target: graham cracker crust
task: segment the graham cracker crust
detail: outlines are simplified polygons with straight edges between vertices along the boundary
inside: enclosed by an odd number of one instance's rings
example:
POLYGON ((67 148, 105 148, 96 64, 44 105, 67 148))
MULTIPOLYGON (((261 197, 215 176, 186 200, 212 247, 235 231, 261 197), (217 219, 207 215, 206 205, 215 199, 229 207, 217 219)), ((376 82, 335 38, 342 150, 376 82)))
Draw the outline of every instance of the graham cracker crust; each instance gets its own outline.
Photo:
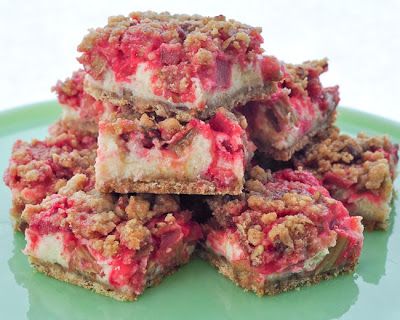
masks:
POLYGON ((330 127, 335 122, 336 118, 336 111, 334 110, 327 118, 325 122, 318 126, 298 140, 296 143, 289 148, 285 149, 279 149, 272 147, 274 146, 266 145, 262 146, 262 147, 258 145, 259 150, 275 160, 282 161, 289 161, 295 152, 299 151, 313 140, 314 136, 330 127))
POLYGON ((308 272, 307 274, 293 274, 286 278, 273 281, 274 282, 264 281, 266 282, 259 281, 256 276, 251 270, 243 268, 239 268, 231 264, 222 256, 218 256, 211 252, 202 248, 199 252, 201 257, 212 265, 223 275, 228 278, 238 286, 242 287, 246 291, 253 291, 259 296, 267 295, 269 296, 276 295, 280 293, 292 290, 299 287, 312 285, 324 280, 332 279, 339 275, 353 272, 357 264, 351 264, 338 269, 337 268, 319 273, 308 272))
POLYGON ((101 192, 106 193, 114 192, 121 193, 143 193, 166 194, 186 194, 209 195, 240 195, 243 187, 243 183, 236 184, 235 187, 227 188, 217 188, 216 185, 209 181, 200 179, 194 182, 183 182, 166 180, 162 180, 150 182, 137 181, 133 181, 130 179, 124 179, 120 180, 114 179, 110 179, 106 181, 99 182, 99 179, 96 179, 96 189, 101 192))
MULTIPOLYGON (((28 255, 29 263, 38 271, 46 275, 61 281, 85 288, 99 294, 121 301, 136 301, 139 296, 133 293, 128 293, 117 291, 116 290, 96 281, 89 276, 67 270, 59 264, 49 263, 28 255)), ((157 285, 161 282, 163 278, 175 272, 179 268, 175 266, 168 269, 147 280, 146 287, 149 287, 157 285)))
POLYGON ((86 134, 97 134, 98 132, 98 128, 97 121, 93 120, 91 120, 81 119, 77 117, 78 118, 61 118, 58 122, 59 124, 67 130, 71 130, 86 134))
POLYGON ((118 106, 133 106, 135 112, 142 113, 163 110, 163 113, 170 115, 176 114, 176 119, 190 119, 194 117, 197 117, 204 120, 212 116, 218 108, 222 107, 229 110, 233 110, 236 106, 243 105, 252 100, 257 100, 269 95, 276 91, 277 85, 274 81, 262 86, 248 86, 237 91, 235 96, 225 95, 208 104, 205 109, 201 111, 197 109, 191 110, 186 107, 184 103, 177 106, 170 103, 152 99, 145 99, 134 96, 129 90, 123 90, 121 97, 115 93, 101 89, 92 85, 87 81, 85 81, 85 91, 96 99, 104 102, 108 102, 118 106))

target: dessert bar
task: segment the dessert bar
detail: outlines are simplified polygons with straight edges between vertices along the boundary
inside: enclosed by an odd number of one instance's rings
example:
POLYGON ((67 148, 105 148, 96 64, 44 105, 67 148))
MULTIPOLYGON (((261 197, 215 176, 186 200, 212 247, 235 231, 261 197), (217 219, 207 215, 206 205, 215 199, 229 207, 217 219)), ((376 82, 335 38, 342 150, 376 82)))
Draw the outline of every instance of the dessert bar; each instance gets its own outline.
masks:
POLYGON ((146 288, 157 284, 167 275, 183 264, 188 262, 198 240, 202 234, 200 226, 191 220, 191 212, 180 209, 179 198, 168 195, 125 195, 121 196, 101 194, 93 190, 85 191, 86 184, 91 182, 85 174, 75 174, 57 194, 50 195, 39 204, 26 206, 23 212, 23 219, 28 225, 25 231, 26 245, 24 251, 35 269, 57 279, 92 290, 98 293, 120 300, 135 300, 146 288))
POLYGON ((148 12, 133 12, 128 17, 120 16, 110 17, 105 27, 93 29, 83 40, 77 49, 83 54, 78 58, 88 74, 85 78, 85 90, 98 100, 104 101, 120 106, 128 105, 139 113, 158 111, 165 113, 173 112, 186 119, 195 116, 204 119, 209 118, 219 106, 229 110, 236 106, 267 95, 276 90, 276 83, 281 77, 280 63, 273 57, 263 56, 261 30, 232 20, 227 20, 224 16, 208 17, 148 12))
POLYGON ((245 167, 254 150, 254 146, 247 139, 245 130, 246 122, 242 115, 238 118, 221 107, 211 119, 204 121, 194 118, 187 122, 179 121, 176 117, 164 118, 153 113, 146 113, 139 115, 131 114, 130 119, 125 116, 120 117, 120 107, 111 106, 118 110, 110 113, 106 107, 106 113, 111 121, 105 120, 99 123, 99 144, 96 162, 96 188, 103 192, 110 192, 127 193, 131 192, 189 194, 239 194, 243 188, 245 167))
POLYGON ((218 271, 246 290, 254 291, 259 295, 272 295, 304 285, 318 282, 324 279, 335 277, 339 274, 353 271, 358 261, 363 243, 363 228, 360 217, 351 217, 342 203, 330 197, 329 193, 311 173, 304 171, 282 170, 273 174, 257 166, 251 169, 245 192, 240 196, 235 197, 229 196, 215 197, 208 200, 213 216, 204 226, 205 240, 203 245, 202 256, 219 270, 218 271))

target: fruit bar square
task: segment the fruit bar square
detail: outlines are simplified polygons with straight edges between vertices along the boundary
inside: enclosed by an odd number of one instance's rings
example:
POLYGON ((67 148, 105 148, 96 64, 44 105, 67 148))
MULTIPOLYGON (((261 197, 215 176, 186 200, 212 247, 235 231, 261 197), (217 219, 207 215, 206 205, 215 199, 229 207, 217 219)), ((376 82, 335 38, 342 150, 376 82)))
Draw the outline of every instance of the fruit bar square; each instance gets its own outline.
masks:
POLYGON ((193 118, 187 122, 179 120, 175 117, 166 117, 156 113, 133 114, 129 112, 125 114, 118 106, 107 106, 105 114, 109 120, 102 120, 99 125, 98 150, 96 162, 96 188, 103 192, 116 192, 120 193, 139 192, 166 194, 170 193, 179 194, 239 194, 243 188, 245 167, 254 151, 254 145, 248 141, 245 130, 246 122, 243 116, 238 117, 222 108, 217 110, 216 114, 210 119, 205 121, 193 118), (109 112, 109 108, 115 109, 109 112))
POLYGON ((157 284, 166 276, 182 265, 188 262, 198 240, 202 235, 200 226, 191 219, 191 213, 180 208, 179 198, 167 195, 125 195, 121 196, 101 194, 93 190, 84 191, 86 183, 90 180, 83 174, 78 174, 69 180, 66 187, 57 194, 50 195, 37 205, 27 205, 23 213, 23 219, 28 225, 25 231, 26 247, 24 251, 34 268, 52 277, 96 292, 120 300, 135 300, 146 288, 157 284))
POLYGON ((303 171, 283 170, 272 174, 256 166, 250 172, 250 178, 246 183, 246 190, 242 195, 236 197, 226 196, 207 200, 214 216, 204 225, 205 239, 203 246, 202 256, 218 269, 221 273, 246 290, 251 290, 260 295, 272 295, 298 287, 334 277, 341 273, 353 271, 358 261, 363 243, 363 228, 360 217, 351 217, 342 203, 330 197, 329 193, 311 173, 303 171))

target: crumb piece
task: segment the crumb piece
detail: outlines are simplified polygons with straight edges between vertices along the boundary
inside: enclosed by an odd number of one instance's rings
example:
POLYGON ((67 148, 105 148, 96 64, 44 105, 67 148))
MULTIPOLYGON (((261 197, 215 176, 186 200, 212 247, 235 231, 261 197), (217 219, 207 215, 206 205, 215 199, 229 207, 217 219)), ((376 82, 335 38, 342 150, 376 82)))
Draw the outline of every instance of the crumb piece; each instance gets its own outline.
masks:
POLYGON ((120 229, 120 239, 121 243, 125 245, 128 248, 134 250, 138 250, 145 244, 149 242, 151 237, 151 233, 149 229, 144 226, 139 222, 135 219, 131 219, 124 224, 120 229))
POLYGON ((363 165, 366 167, 367 172, 366 174, 367 178, 365 184, 366 189, 372 190, 380 188, 384 181, 390 174, 386 160, 381 159, 376 162, 370 163, 372 162, 367 162, 363 165))
POLYGON ((145 112, 140 118, 139 123, 141 127, 145 129, 149 129, 155 127, 155 123, 145 112))
POLYGON ((248 236, 247 238, 250 244, 256 246, 262 242, 263 236, 264 235, 262 231, 258 230, 258 228, 254 227, 250 228, 249 228, 247 236, 248 236))
POLYGON ((119 218, 112 211, 104 212, 93 214, 82 212, 78 209, 74 208, 68 211, 68 215, 66 219, 66 223, 68 223, 73 233, 78 236, 88 239, 96 238, 100 235, 105 236, 112 232, 116 227, 117 223, 119 222, 119 218))
POLYGON ((68 180, 64 179, 60 179, 58 180, 57 180, 54 186, 54 189, 57 194, 63 186, 64 187, 67 184, 68 180))
POLYGON ((280 200, 276 200, 268 199, 260 195, 250 195, 247 201, 249 207, 254 210, 264 212, 278 211, 282 211, 285 207, 285 205, 284 201, 280 200))
POLYGON ((277 213, 275 212, 269 212, 271 213, 266 213, 262 214, 261 218, 261 222, 266 225, 267 225, 273 222, 277 219, 277 213))
POLYGON ((313 202, 313 198, 307 195, 304 195, 293 192, 288 192, 283 195, 282 199, 285 203, 286 207, 289 207, 302 208, 308 205, 313 202))
POLYGON ((264 251, 264 247, 263 245, 259 245, 255 247, 255 248, 252 252, 250 256, 251 261, 254 266, 260 265, 262 262, 262 255, 264 251))
POLYGON ((58 192, 61 195, 67 196, 71 196, 73 194, 78 191, 83 190, 88 180, 87 176, 83 174, 75 174, 71 179, 67 181, 66 185, 60 188, 58 192))
POLYGON ((263 183, 269 182, 267 181, 271 179, 271 173, 270 171, 266 171, 261 167, 257 165, 253 167, 252 167, 250 171, 250 175, 252 179, 258 180, 263 183))
POLYGON ((266 189, 263 183, 262 184, 259 180, 255 180, 251 179, 245 182, 245 186, 246 190, 251 191, 263 193, 261 192, 265 192, 266 189))
POLYGON ((162 139, 166 140, 170 140, 173 136, 183 128, 182 126, 177 119, 173 118, 168 118, 158 123, 158 127, 161 132, 161 135, 162 139))
POLYGON ((164 221, 167 222, 169 224, 171 224, 175 222, 176 220, 174 216, 172 215, 174 214, 169 213, 165 216, 164 221))
POLYGON ((125 210, 129 219, 137 219, 142 221, 146 221, 152 218, 154 214, 150 209, 150 202, 142 197, 144 196, 131 196, 129 200, 129 202, 125 210))
POLYGON ((238 115, 236 115, 238 120, 237 120, 239 124, 243 130, 246 130, 248 126, 248 123, 246 117, 240 114, 238 115))
POLYGON ((119 242, 116 237, 116 235, 108 235, 104 240, 102 239, 96 239, 92 241, 92 245, 94 249, 98 251, 103 255, 106 257, 111 257, 115 255, 118 251, 119 247, 119 242))

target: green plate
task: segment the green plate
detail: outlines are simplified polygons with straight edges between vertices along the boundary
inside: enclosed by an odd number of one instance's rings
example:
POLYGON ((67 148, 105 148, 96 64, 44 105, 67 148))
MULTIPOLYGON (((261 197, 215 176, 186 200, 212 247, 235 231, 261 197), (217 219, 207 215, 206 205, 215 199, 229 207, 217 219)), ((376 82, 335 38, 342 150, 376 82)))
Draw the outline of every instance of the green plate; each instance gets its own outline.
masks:
MULTIPOLYGON (((309 287, 272 297, 258 297, 254 294, 245 292, 219 274, 210 266, 196 257, 189 264, 154 288, 148 289, 137 302, 119 302, 96 294, 78 287, 54 280, 34 271, 21 251, 25 243, 22 234, 13 232, 8 215, 11 199, 10 193, 4 184, 0 183, 1 214, 0 223, 0 319, 118 319, 262 319, 353 319, 400 319, 400 221, 392 218, 397 214, 393 208, 391 226, 387 232, 366 233, 364 247, 359 266, 353 275, 347 275, 309 287)), ((1 173, 6 168, 12 145, 16 139, 42 138, 46 135, 47 125, 55 121, 59 114, 59 109, 56 102, 47 102, 0 113, 0 144, 1 148, 0 169, 1 173)), ((400 124, 345 108, 340 108, 338 123, 343 131, 353 134, 362 131, 372 134, 389 134, 396 142, 400 142, 400 124)), ((394 208, 400 208, 400 202, 397 198, 394 202, 394 208)))

